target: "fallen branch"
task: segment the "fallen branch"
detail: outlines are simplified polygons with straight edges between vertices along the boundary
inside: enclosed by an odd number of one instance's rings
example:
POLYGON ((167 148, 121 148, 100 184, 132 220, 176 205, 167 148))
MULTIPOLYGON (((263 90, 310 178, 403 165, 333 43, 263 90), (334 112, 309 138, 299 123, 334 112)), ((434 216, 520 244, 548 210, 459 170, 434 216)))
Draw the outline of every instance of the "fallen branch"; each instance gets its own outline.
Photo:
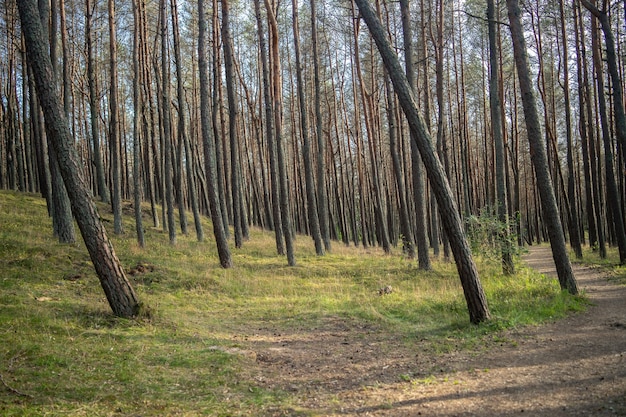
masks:
POLYGON ((33 398, 33 396, 29 394, 23 393, 16 389, 8 385, 1 374, 0 375, 0 382, 11 392, 19 396, 27 397, 29 398, 33 398))

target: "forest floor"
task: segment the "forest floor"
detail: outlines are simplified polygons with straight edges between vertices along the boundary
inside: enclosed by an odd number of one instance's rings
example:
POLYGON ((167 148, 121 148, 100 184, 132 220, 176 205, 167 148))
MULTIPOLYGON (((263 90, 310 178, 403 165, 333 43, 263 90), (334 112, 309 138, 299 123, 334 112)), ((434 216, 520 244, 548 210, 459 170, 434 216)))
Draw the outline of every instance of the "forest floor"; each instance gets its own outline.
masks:
MULTIPOLYGON (((265 388, 285 390, 298 399, 291 408, 265 409, 265 415, 286 416, 301 415, 338 416, 499 416, 525 415, 558 417, 584 415, 597 416, 626 415, 626 286, 611 281, 603 269, 574 265, 575 275, 590 304, 588 310, 548 324, 507 330, 481 342, 473 349, 455 349, 454 343, 442 352, 425 338, 408 341, 395 337, 384 329, 351 324, 342 319, 326 319, 316 328, 286 330, 269 327, 243 330, 241 345, 251 349, 256 364, 248 369, 249 377, 265 388)), ((557 276, 549 247, 531 247, 525 260, 529 266, 545 274, 557 276)))

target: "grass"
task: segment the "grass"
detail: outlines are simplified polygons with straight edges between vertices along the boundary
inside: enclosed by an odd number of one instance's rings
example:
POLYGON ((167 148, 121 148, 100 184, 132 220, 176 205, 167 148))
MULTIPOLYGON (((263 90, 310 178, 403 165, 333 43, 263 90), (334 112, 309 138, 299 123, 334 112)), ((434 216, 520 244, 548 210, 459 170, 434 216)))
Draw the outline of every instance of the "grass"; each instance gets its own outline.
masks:
MULTIPOLYGON (((177 246, 170 246, 165 231, 146 226, 147 248, 139 249, 134 235, 132 215, 125 218, 126 235, 111 236, 117 253, 128 272, 142 265, 147 272, 129 276, 141 299, 151 312, 150 319, 126 320, 112 316, 82 241, 74 245, 60 245, 52 235, 44 201, 37 196, 1 191, 0 200, 0 414, 8 416, 42 416, 201 415, 216 416, 265 415, 268 409, 291 410, 297 400, 293 393, 261 388, 247 376, 256 363, 251 359, 226 353, 214 347, 246 347, 243 341, 234 341, 239 333, 264 326, 295 329, 313 328, 324 318, 337 317, 360 324, 373 325, 408 342, 428 343, 431 354, 480 345, 485 338, 498 338, 501 329, 544 322, 584 308, 585 300, 560 292, 556 281, 518 266, 519 273, 509 278, 501 275, 499 260, 476 259, 494 319, 483 325, 471 326, 454 264, 436 261, 432 271, 419 272, 414 261, 405 260, 400 253, 385 256, 381 250, 346 247, 336 242, 331 253, 317 258, 310 238, 299 236, 296 243, 297 267, 289 268, 285 258, 276 255, 273 233, 253 228, 243 249, 233 251, 234 268, 221 270, 212 238, 200 244, 193 235, 179 236, 177 246), (378 288, 391 284, 394 293, 378 297, 378 288)), ((108 227, 112 225, 110 209, 100 205, 100 212, 108 227)), ((204 234, 212 235, 207 222, 204 234)))

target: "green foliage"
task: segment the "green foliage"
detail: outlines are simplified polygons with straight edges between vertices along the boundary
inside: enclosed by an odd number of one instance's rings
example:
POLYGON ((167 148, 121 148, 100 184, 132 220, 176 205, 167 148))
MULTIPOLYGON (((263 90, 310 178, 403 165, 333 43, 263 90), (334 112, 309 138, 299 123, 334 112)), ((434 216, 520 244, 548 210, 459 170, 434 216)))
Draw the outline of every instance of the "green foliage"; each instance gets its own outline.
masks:
POLYGON ((517 236, 514 232, 514 219, 509 219, 505 222, 500 221, 494 209, 486 207, 482 209, 478 215, 470 215, 465 220, 467 238, 469 242, 473 253, 494 261, 501 259, 503 250, 509 250, 514 258, 520 254, 517 244, 517 236))
MULTIPOLYGON (((356 326, 376 327, 377 331, 390 333, 430 354, 478 346, 487 338, 497 338, 501 329, 549 320, 585 308, 584 300, 560 292, 556 281, 524 269, 509 278, 502 275, 498 264, 485 257, 478 258, 478 265, 494 320, 479 326, 471 326, 454 264, 435 261, 433 270, 425 273, 399 253, 389 256, 378 250, 335 245, 331 254, 318 258, 310 238, 297 238, 298 267, 289 268, 285 258, 276 255, 273 234, 252 228, 250 241, 233 253, 234 269, 220 269, 214 242, 197 243, 194 236, 179 236, 177 246, 170 246, 167 235, 162 229, 147 228, 147 249, 139 249, 133 233, 112 237, 117 253, 149 314, 140 320, 118 319, 111 314, 83 244, 61 245, 52 237, 44 201, 36 196, 0 191, 0 375, 5 383, 0 386, 0 415, 15 416, 207 415, 214 416, 263 415, 269 406, 295 413, 296 394, 260 387, 249 374, 257 364, 249 357, 227 353, 227 349, 249 347, 240 335, 270 324, 277 329, 312 329, 324 318, 337 317, 356 326), (394 290, 379 296, 379 288, 389 286, 394 290)), ((109 207, 99 206, 107 227, 113 223, 109 207)), ((126 215, 125 231, 133 231, 132 216, 126 215)))

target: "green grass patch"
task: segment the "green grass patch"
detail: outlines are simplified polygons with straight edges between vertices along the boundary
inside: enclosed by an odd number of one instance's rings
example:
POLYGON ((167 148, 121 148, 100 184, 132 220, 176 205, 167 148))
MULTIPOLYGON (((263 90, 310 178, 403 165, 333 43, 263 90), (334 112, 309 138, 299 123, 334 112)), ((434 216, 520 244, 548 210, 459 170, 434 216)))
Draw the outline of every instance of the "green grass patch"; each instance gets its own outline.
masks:
MULTIPOLYGON (((74 416, 169 415, 237 416, 269 414, 268 408, 293 411, 298 398, 292 393, 264 388, 249 377, 255 361, 214 348, 247 347, 237 336, 242 331, 270 325, 278 329, 313 329, 322 319, 339 317, 359 325, 373 326, 410 343, 426 343, 431 353, 478 346, 485 337, 497 338, 500 330, 554 319, 584 308, 584 299, 561 292, 556 281, 518 266, 518 274, 508 277, 501 274, 499 261, 476 259, 494 320, 479 326, 471 325, 454 263, 435 261, 431 272, 418 271, 416 262, 403 258, 399 248, 394 255, 385 255, 381 250, 346 247, 335 241, 332 252, 323 257, 316 257, 311 239, 301 235, 296 240, 297 267, 288 267, 285 258, 276 255, 273 233, 253 228, 243 249, 233 250, 234 268, 226 270, 220 268, 209 222, 204 223, 207 241, 199 244, 194 235, 178 236, 177 246, 170 246, 166 232, 149 226, 149 219, 145 218, 147 247, 141 250, 136 243, 132 216, 125 216, 125 235, 111 236, 115 249, 143 303, 151 310, 151 319, 127 320, 113 317, 80 237, 75 245, 61 245, 53 238, 44 200, 36 196, 3 191, 0 195, 0 373, 5 384, 0 385, 0 415, 15 416, 68 415, 74 416), (379 296, 379 289, 389 285, 394 289, 390 294, 379 296)), ((98 207, 107 227, 112 225, 112 214, 107 206, 98 207)))

